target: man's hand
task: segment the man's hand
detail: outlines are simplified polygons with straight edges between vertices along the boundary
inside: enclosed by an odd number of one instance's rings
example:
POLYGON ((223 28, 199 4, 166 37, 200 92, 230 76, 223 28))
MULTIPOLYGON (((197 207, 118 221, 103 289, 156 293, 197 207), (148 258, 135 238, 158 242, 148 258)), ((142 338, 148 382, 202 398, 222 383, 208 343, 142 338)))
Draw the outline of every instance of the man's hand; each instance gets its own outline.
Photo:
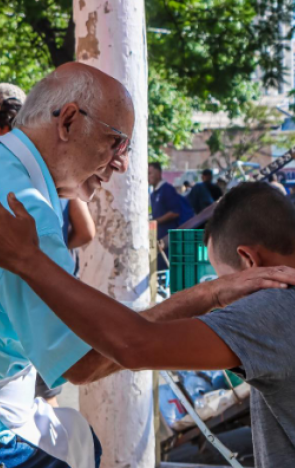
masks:
POLYGON ((18 201, 13 193, 10 193, 7 198, 9 206, 16 216, 14 216, 0 204, 0 267, 9 270, 14 273, 18 274, 30 260, 39 244, 34 218, 27 212, 22 203, 18 201))
POLYGON ((255 267, 230 275, 223 276, 216 280, 208 283, 213 299, 214 308, 222 308, 246 296, 262 289, 275 288, 286 289, 290 285, 295 285, 295 269, 284 266, 275 266, 273 267, 255 267))
MULTIPOLYGON (((195 309, 195 316, 216 308, 221 308, 243 297, 262 289, 273 288, 286 288, 290 285, 295 285, 295 270, 289 267, 281 266, 277 267, 265 267, 253 268, 231 275, 225 276, 211 282, 201 284, 173 296, 169 301, 165 301, 164 309, 169 308, 169 313, 159 314, 158 319, 167 320, 192 316, 195 309), (202 297, 199 311, 196 305, 196 292, 202 297), (176 303, 172 309, 178 308, 175 312, 171 311, 169 306, 170 301, 176 303), (185 295, 184 301, 181 296, 185 295)), ((8 194, 8 203, 15 216, 11 215, 0 203, 0 266, 17 274, 27 273, 31 263, 32 256, 36 253, 38 245, 38 238, 34 220, 13 194, 8 194)), ((150 318, 154 321, 156 317, 150 318)))

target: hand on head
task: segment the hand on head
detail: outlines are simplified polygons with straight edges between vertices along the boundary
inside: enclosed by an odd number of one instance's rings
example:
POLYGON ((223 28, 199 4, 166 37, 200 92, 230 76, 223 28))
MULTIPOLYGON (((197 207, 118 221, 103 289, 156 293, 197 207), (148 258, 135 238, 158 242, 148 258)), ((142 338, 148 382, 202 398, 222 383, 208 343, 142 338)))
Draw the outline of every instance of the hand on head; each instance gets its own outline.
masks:
MULTIPOLYGON (((14 215, 7 210, 0 203, 0 267, 11 271, 14 273, 19 274, 25 271, 29 268, 30 258, 36 254, 39 243, 34 219, 28 213, 21 202, 17 200, 14 194, 10 193, 8 196, 8 204, 14 215)), ((287 288, 289 284, 295 286, 295 269, 284 266, 273 266, 271 267, 257 267, 249 269, 229 275, 222 276, 217 280, 207 283, 209 289, 209 293, 214 297, 214 304, 218 307, 223 307, 239 299, 262 289, 273 288, 287 288)))
POLYGON ((211 293, 214 298, 214 304, 216 304, 216 308, 223 308, 232 303, 244 297, 254 293, 260 290, 277 288, 281 289, 285 289, 290 285, 295 286, 295 269, 287 266, 274 266, 272 267, 256 267, 231 274, 223 276, 216 280, 209 283, 211 293))

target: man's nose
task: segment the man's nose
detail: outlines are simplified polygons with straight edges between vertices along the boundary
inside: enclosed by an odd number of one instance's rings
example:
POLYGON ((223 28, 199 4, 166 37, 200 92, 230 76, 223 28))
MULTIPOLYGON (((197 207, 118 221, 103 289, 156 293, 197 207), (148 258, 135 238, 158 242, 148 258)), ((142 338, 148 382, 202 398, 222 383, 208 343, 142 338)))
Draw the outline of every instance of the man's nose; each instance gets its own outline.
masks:
POLYGON ((122 156, 122 166, 121 173, 125 173, 127 171, 129 164, 129 155, 128 150, 124 156, 122 156))
POLYGON ((126 172, 128 168, 129 162, 129 155, 127 151, 126 154, 119 156, 117 156, 115 160, 112 162, 111 167, 118 172, 122 174, 126 172))

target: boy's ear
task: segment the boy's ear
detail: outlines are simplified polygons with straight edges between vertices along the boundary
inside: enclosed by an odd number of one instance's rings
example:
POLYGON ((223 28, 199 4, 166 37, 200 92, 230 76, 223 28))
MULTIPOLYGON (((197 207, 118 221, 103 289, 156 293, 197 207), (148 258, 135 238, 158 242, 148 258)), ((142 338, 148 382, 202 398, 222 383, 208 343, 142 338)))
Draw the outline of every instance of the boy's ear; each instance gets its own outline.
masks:
POLYGON ((247 246, 240 246, 237 248, 237 252, 240 258, 241 264, 243 269, 255 267, 258 267, 262 265, 262 261, 258 251, 255 247, 247 246))

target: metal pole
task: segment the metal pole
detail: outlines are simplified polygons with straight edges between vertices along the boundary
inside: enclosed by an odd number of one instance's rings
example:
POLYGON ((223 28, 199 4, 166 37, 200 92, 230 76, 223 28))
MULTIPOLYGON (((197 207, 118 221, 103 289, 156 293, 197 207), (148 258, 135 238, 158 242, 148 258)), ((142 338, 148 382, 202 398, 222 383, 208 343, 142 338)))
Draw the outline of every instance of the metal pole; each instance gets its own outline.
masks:
POLYGON ((175 382, 171 373, 167 371, 160 371, 162 376, 178 398, 188 413, 206 438, 221 454, 233 468, 243 468, 241 464, 236 460, 235 455, 226 447, 222 443, 209 429, 199 416, 191 404, 175 382))
MULTIPOLYGON (((74 16, 76 27, 76 50, 77 60, 97 68, 114 77, 124 84, 132 96, 135 109, 135 126, 130 157, 129 171, 124 175, 114 175, 110 183, 98 193, 90 207, 96 223, 97 233, 95 240, 81 252, 81 276, 82 280, 137 311, 145 309, 150 306, 149 273, 148 200, 147 161, 147 61, 144 0, 74 0, 74 16)), ((155 460, 153 414, 152 371, 134 373, 130 371, 123 371, 110 377, 90 385, 83 386, 80 391, 80 403, 81 411, 87 418, 100 438, 103 446, 102 468, 154 468, 155 460)))

